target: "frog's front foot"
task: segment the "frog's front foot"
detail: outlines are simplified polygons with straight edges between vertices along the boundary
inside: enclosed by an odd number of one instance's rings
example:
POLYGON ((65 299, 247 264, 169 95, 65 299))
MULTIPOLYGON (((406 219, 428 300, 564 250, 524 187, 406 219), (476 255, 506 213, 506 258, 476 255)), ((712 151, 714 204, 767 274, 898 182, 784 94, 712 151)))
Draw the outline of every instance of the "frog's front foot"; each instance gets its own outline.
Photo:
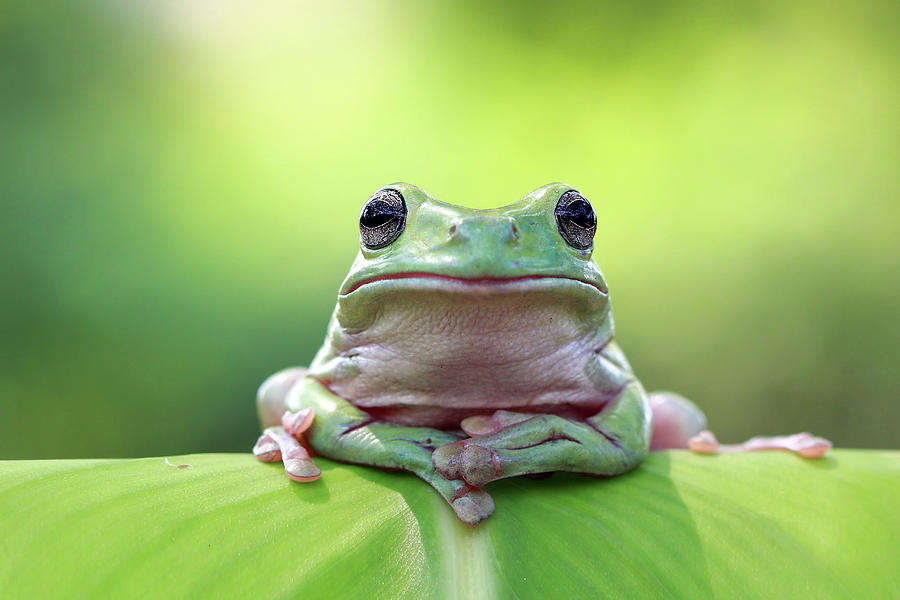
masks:
POLYGON ((501 477, 502 470, 500 457, 492 449, 473 443, 468 439, 438 447, 432 454, 432 459, 435 469, 446 478, 452 480, 463 480, 471 486, 480 487, 501 477))
POLYGON ((308 482, 317 480, 321 475, 321 470, 316 466, 311 457, 302 435, 312 424, 314 413, 311 409, 305 409, 295 413, 288 411, 282 417, 282 426, 270 427, 265 430, 258 440, 253 450, 254 454, 261 460, 265 462, 274 462, 280 460, 284 463, 285 472, 291 479, 301 482, 308 482))

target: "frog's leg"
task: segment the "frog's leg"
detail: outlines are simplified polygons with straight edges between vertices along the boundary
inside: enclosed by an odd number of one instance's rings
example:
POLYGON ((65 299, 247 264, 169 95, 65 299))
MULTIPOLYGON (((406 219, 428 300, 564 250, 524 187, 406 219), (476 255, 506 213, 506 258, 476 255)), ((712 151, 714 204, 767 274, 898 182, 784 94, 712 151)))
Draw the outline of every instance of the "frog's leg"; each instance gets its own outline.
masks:
POLYGON ((720 445, 712 433, 705 430, 706 419, 702 412, 692 403, 679 395, 668 392, 658 392, 650 394, 650 403, 653 413, 653 431, 651 450, 658 450, 670 448, 688 448, 697 453, 724 453, 779 449, 790 450, 806 458, 816 458, 821 456, 831 448, 831 443, 827 440, 804 433, 789 436, 767 437, 755 437, 742 444, 734 445, 720 445))
POLYGON ((279 447, 283 458, 287 446, 293 459, 302 458, 298 451, 304 449, 300 443, 295 446, 283 438, 275 439, 280 430, 290 431, 289 425, 304 418, 295 416, 306 410, 314 411, 315 417, 305 437, 312 449, 318 454, 346 462, 370 465, 388 469, 400 469, 412 472, 430 484, 449 503, 460 520, 470 525, 475 525, 490 516, 494 509, 494 501, 485 491, 461 481, 446 479, 436 472, 431 460, 431 455, 435 447, 459 440, 459 436, 440 430, 421 427, 409 427, 373 420, 370 415, 334 394, 313 378, 299 377, 284 395, 283 406, 298 413, 287 412, 282 420, 284 426, 268 428, 259 443, 269 450, 266 458, 273 460, 273 443, 262 440, 268 435, 279 447))
MULTIPOLYGON (((679 395, 668 392, 657 392, 649 394, 649 400, 653 415, 653 429, 650 451, 672 448, 687 448, 689 440, 702 431, 706 425, 705 415, 691 402, 679 395)), ((477 415, 464 419, 459 425, 468 436, 485 435, 497 432, 510 425, 532 418, 535 414, 499 410, 490 415, 477 415)))
POLYGON ((653 392, 648 395, 651 409, 653 413, 653 432, 650 447, 651 451, 666 449, 687 449, 689 440, 706 428, 707 421, 702 411, 687 399, 677 394, 669 392, 653 392))
POLYGON ((292 387, 306 375, 307 369, 300 367, 296 367, 283 370, 267 378, 260 387, 257 393, 257 411, 262 428, 279 425, 281 422, 282 416, 285 411, 285 401, 287 394, 292 387))
POLYGON ((319 478, 321 472, 311 459, 307 448, 303 446, 301 434, 309 427, 313 417, 312 410, 305 413, 285 413, 285 398, 288 391, 307 373, 305 368, 291 368, 272 375, 260 386, 257 396, 257 409, 261 424, 266 428, 254 446, 253 451, 257 458, 265 462, 283 461, 287 476, 297 481, 313 481, 319 478))
POLYGON ((433 454, 433 461, 437 470, 449 479, 461 479, 474 486, 481 486, 497 479, 527 474, 557 471, 569 471, 600 475, 615 475, 636 467, 647 454, 650 438, 650 414, 645 393, 638 382, 632 382, 599 413, 583 421, 575 421, 551 414, 532 415, 490 434, 477 436, 438 447, 433 454))
POLYGON ((436 472, 431 460, 431 455, 435 448, 459 440, 458 436, 437 429, 404 426, 373 420, 370 415, 330 392, 321 383, 308 378, 291 390, 287 403, 288 408, 311 407, 317 413, 308 437, 310 444, 316 452, 342 461, 391 469, 400 469, 412 472, 430 484, 451 506, 461 521, 474 526, 491 515, 494 509, 493 499, 484 491, 460 481, 446 479, 436 472))
POLYGON ((832 446, 831 442, 806 432, 785 436, 765 437, 757 436, 741 444, 733 445, 720 444, 710 431, 703 431, 688 440, 688 445, 691 450, 698 453, 729 453, 778 449, 792 451, 805 458, 818 458, 824 455, 832 446))

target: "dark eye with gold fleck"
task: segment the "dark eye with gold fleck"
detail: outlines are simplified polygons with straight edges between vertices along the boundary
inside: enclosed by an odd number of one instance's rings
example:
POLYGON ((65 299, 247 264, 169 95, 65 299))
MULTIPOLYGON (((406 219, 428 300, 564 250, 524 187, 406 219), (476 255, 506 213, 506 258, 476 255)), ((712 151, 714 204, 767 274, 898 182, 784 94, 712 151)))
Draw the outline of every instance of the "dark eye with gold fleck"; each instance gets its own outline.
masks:
POLYGON ((388 246, 399 237, 405 226, 407 210, 403 196, 399 191, 392 189, 382 189, 369 199, 363 207, 360 217, 360 236, 361 242, 367 249, 378 249, 388 246))
POLYGON ((578 192, 574 190, 569 190, 560 197, 555 210, 555 215, 559 232, 569 245, 580 250, 586 250, 591 248, 596 230, 596 216, 590 203, 578 192))

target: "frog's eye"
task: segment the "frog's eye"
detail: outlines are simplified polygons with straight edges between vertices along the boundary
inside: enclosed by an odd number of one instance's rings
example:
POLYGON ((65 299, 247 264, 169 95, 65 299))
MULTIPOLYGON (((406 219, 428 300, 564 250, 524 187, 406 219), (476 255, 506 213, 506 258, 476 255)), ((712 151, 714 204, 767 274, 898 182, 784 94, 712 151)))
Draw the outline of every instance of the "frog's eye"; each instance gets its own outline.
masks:
POLYGON ((392 189, 384 189, 379 191, 369 199, 363 208, 360 217, 360 236, 362 244, 369 249, 378 249, 387 246, 396 240, 402 232, 405 225, 407 210, 403 196, 399 191, 392 189))
POLYGON ((580 250, 586 250, 591 247, 596 228, 596 217, 592 206, 581 194, 574 190, 569 190, 560 197, 555 210, 555 215, 559 232, 569 245, 580 250))

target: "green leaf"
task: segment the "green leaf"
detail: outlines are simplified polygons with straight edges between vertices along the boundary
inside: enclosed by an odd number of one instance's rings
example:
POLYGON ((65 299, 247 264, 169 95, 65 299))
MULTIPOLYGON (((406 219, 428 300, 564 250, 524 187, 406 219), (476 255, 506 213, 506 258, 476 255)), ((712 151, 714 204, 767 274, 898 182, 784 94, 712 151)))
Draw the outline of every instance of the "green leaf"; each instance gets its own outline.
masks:
POLYGON ((414 476, 321 460, 322 480, 302 485, 288 480, 277 465, 259 463, 249 455, 193 455, 170 459, 178 469, 159 458, 128 460, 0 461, 0 594, 3 598, 290 597, 319 598, 508 598, 589 597, 612 598, 899 598, 900 594, 900 452, 842 451, 811 462, 780 452, 700 457, 683 452, 656 453, 636 472, 607 480, 559 473, 547 480, 513 479, 490 485, 497 507, 495 515, 474 530, 461 525, 434 491, 414 476))

